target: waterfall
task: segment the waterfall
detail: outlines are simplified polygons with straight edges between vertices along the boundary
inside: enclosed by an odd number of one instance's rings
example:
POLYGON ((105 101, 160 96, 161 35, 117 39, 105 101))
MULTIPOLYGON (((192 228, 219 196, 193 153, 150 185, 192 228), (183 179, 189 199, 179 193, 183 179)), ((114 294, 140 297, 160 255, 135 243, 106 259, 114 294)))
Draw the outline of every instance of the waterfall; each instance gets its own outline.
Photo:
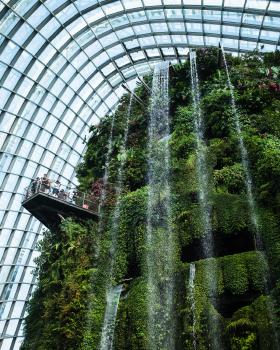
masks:
POLYGON ((173 232, 171 228, 170 167, 170 154, 168 140, 170 134, 169 125, 169 62, 163 62, 155 67, 153 78, 151 99, 148 142, 148 193, 147 216, 146 242, 147 246, 146 263, 146 268, 148 288, 147 290, 148 310, 148 350, 175 350, 175 344, 174 295, 174 279, 175 255, 173 232))
POLYGON ((114 329, 111 328, 114 327, 117 310, 119 297, 118 295, 118 300, 115 296, 116 294, 120 295, 122 286, 113 287, 114 269, 116 260, 117 244, 119 229, 119 227, 121 196, 123 191, 124 174, 124 167, 126 159, 126 151, 129 127, 133 97, 131 93, 128 110, 126 117, 124 133, 123 139, 120 151, 120 163, 118 169, 117 180, 115 188, 116 192, 116 201, 112 215, 110 231, 111 237, 110 257, 106 291, 107 298, 106 299, 106 309, 102 328, 102 332, 100 346, 100 350, 110 350, 113 346, 113 341, 114 329), (117 303, 114 301, 117 300, 117 303), (111 317, 114 316, 114 319, 111 317))
POLYGON ((206 146, 204 140, 204 123, 201 109, 200 96, 199 81, 196 62, 196 54, 193 50, 190 54, 191 80, 192 90, 192 96, 194 112, 194 127, 196 142, 196 155, 197 159, 196 164, 196 168, 199 190, 199 201, 201 208, 201 213, 204 231, 203 243, 203 252, 206 257, 212 257, 214 254, 213 238, 211 220, 211 208, 209 204, 209 176, 207 167, 206 152, 206 146))
MULTIPOLYGON (((207 165, 206 152, 206 145, 204 139, 204 126, 203 115, 201 109, 201 102, 199 82, 196 60, 196 53, 191 50, 190 55, 191 80, 194 120, 194 127, 196 143, 196 171, 198 183, 199 201, 201 215, 201 219, 203 224, 203 231, 202 246, 204 257, 214 257, 214 244, 211 220, 211 208, 209 198, 209 187, 210 183, 209 178, 209 173, 207 165)), ((207 261, 205 283, 208 288, 208 297, 212 299, 214 306, 216 306, 217 298, 217 276, 216 259, 210 259, 207 261)), ((219 333, 219 327, 215 321, 209 319, 208 325, 213 330, 215 327, 216 336, 211 339, 213 343, 213 349, 222 349, 221 340, 221 336, 219 333)))
MULTIPOLYGON (((267 264, 267 258, 264 249, 260 231, 259 219, 257 214, 256 207, 255 199, 253 193, 253 188, 252 177, 250 171, 248 151, 244 143, 241 127, 240 116, 238 110, 236 106, 236 102, 234 94, 234 87, 231 82, 228 65, 223 47, 221 47, 222 55, 227 78, 227 84, 230 92, 231 100, 231 104, 234 120, 235 130, 237 134, 238 138, 238 143, 241 157, 241 161, 243 168, 245 176, 245 184, 249 209, 250 213, 251 223, 254 231, 255 245, 256 250, 260 251, 267 264)), ((272 329, 274 336, 275 343, 276 349, 279 349, 279 343, 278 332, 276 328, 277 321, 275 321, 273 299, 271 303, 267 301, 267 309, 268 315, 271 321, 272 329)), ((269 288, 270 274, 264 276, 265 291, 268 296, 269 293, 269 288)))
POLYGON ((124 172, 124 168, 126 160, 126 153, 127 143, 129 128, 129 124, 130 120, 132 103, 133 99, 133 95, 131 94, 127 113, 126 118, 123 139, 120 150, 120 163, 118 168, 117 181, 115 186, 116 198, 116 202, 115 204, 111 222, 111 226, 110 230, 111 234, 111 247, 110 252, 111 256, 110 263, 109 277, 110 284, 112 281, 114 271, 114 267, 116 258, 117 245, 117 241, 119 230, 120 208, 121 200, 121 196, 123 192, 124 172))
POLYGON ((196 307, 195 300, 194 287, 195 287, 194 283, 196 270, 194 262, 190 264, 189 278, 189 282, 188 286, 190 302, 191 303, 192 323, 192 331, 193 345, 193 349, 195 350, 197 349, 196 342, 196 329, 195 331, 196 323, 196 313, 195 315, 196 307))
POLYGON ((118 307, 120 297, 122 290, 123 285, 119 285, 117 286, 112 288, 108 291, 106 299, 107 303, 106 308, 104 320, 104 326, 102 332, 100 347, 100 350, 112 350, 113 348, 113 344, 115 325, 116 318, 118 307))
MULTIPOLYGON (((101 193, 100 200, 98 208, 98 226, 97 231, 99 237, 103 232, 104 224, 103 207, 106 199, 107 193, 106 188, 108 183, 109 173, 109 168, 111 160, 112 152, 112 147, 113 133, 115 122, 115 115, 113 114, 110 127, 110 131, 107 148, 107 151, 105 159, 105 169, 103 177, 101 193)), ((83 346, 85 350, 91 348, 91 344, 89 344, 87 334, 91 332, 93 320, 87 316, 85 330, 86 328, 85 336, 83 342, 83 346)), ((87 307, 87 312, 89 316, 93 308, 93 304, 92 299, 93 301, 94 287, 94 277, 91 277, 91 282, 92 288, 89 295, 89 300, 87 307)), ((98 258, 100 253, 100 248, 97 244, 96 249, 95 257, 98 258)))
POLYGON ((237 133, 238 139, 238 143, 241 156, 241 160, 244 171, 245 177, 245 183, 250 213, 251 222, 254 230, 255 237, 255 241, 256 249, 263 250, 262 242, 261 239, 260 234, 258 217, 256 213, 256 207, 255 200, 253 195, 253 191, 252 178, 250 173, 248 152, 245 145, 241 129, 240 117, 237 109, 234 94, 234 88, 231 82, 228 66, 226 59, 225 54, 223 47, 221 49, 227 78, 227 82, 231 97, 231 104, 234 120, 235 129, 237 133))

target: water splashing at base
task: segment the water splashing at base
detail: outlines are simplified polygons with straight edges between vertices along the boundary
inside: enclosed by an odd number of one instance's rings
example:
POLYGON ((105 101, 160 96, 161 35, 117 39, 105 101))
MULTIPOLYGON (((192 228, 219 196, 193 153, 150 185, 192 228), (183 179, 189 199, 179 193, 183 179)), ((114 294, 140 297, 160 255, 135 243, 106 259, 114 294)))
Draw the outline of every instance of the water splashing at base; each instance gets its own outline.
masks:
POLYGON ((116 318, 120 297, 122 290, 122 285, 119 285, 115 287, 110 289, 107 293, 106 299, 107 303, 104 320, 104 325, 102 333, 101 341, 100 346, 100 350, 111 350, 113 349, 113 345, 115 325, 116 318))

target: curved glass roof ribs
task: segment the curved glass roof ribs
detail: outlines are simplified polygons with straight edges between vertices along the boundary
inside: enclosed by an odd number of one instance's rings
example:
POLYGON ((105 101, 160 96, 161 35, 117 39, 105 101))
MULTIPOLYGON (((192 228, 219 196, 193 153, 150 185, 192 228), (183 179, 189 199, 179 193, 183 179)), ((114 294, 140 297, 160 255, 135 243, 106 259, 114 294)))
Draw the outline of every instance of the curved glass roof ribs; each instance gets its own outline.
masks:
POLYGON ((21 206, 22 193, 33 177, 48 173, 49 177, 55 180, 59 177, 63 186, 76 184, 75 169, 85 150, 85 139, 88 135, 90 125, 95 124, 107 113, 112 112, 125 91, 121 84, 127 84, 131 89, 135 84, 135 80, 152 70, 157 61, 166 60, 177 62, 184 60, 190 47, 218 46, 220 41, 225 49, 237 54, 254 50, 273 51, 280 47, 280 3, 276 1, 254 0, 52 0, 0 0, 0 204, 0 350, 19 349, 22 338, 23 318, 25 314, 26 302, 33 290, 36 282, 31 272, 35 265, 34 260, 38 254, 34 245, 42 236, 42 225, 28 214, 21 206))

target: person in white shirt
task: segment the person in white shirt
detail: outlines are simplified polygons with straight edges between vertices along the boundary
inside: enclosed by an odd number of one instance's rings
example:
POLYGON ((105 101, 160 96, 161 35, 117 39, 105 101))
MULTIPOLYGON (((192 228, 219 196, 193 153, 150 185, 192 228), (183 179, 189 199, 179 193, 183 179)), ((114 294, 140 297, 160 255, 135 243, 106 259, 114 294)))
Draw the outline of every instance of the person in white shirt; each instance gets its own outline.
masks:
POLYGON ((60 188, 61 184, 59 180, 56 180, 54 184, 53 183, 53 187, 52 192, 54 196, 58 196, 58 195, 60 188))

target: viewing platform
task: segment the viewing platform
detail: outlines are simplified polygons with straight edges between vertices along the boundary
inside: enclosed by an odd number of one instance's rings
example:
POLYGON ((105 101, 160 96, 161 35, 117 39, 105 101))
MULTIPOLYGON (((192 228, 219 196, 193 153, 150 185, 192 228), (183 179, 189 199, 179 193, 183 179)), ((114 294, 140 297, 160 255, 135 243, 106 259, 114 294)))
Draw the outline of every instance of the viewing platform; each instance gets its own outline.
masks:
POLYGON ((91 219, 97 221, 98 219, 98 200, 87 194, 74 189, 61 190, 54 195, 52 187, 48 189, 40 183, 35 186, 31 185, 25 189, 24 200, 23 198, 22 206, 32 214, 36 218, 48 228, 52 230, 57 230, 62 220, 68 217, 74 217, 79 220, 86 220, 91 219))

